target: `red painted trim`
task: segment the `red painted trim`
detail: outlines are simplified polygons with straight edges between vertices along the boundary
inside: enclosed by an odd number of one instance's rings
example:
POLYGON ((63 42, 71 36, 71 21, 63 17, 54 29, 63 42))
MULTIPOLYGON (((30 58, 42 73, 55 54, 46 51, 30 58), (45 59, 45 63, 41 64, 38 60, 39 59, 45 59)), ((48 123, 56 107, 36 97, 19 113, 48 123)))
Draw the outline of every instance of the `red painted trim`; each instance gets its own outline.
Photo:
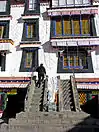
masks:
POLYGON ((75 78, 76 82, 99 82, 99 78, 76 78, 76 80, 75 78))
POLYGON ((11 80, 9 81, 18 80, 30 80, 30 77, 0 77, 0 81, 5 80, 11 80))

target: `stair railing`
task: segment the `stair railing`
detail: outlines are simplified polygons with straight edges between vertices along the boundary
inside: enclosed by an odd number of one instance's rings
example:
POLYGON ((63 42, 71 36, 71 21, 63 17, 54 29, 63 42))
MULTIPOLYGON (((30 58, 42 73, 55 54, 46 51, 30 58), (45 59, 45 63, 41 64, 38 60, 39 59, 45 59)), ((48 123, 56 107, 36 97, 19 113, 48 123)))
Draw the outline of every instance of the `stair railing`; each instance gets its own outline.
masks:
POLYGON ((74 103, 75 107, 75 111, 80 111, 82 109, 80 109, 79 96, 77 88, 76 79, 75 81, 75 76, 70 76, 71 86, 73 94, 74 103))
POLYGON ((45 85, 44 83, 44 87, 43 91, 44 89, 43 94, 44 94, 43 97, 43 110, 41 111, 45 111, 48 112, 48 76, 46 74, 46 79, 44 81, 45 85))
POLYGON ((31 106, 33 96, 35 88, 36 76, 31 76, 31 85, 28 87, 27 92, 25 99, 25 111, 29 111, 29 110, 31 106))

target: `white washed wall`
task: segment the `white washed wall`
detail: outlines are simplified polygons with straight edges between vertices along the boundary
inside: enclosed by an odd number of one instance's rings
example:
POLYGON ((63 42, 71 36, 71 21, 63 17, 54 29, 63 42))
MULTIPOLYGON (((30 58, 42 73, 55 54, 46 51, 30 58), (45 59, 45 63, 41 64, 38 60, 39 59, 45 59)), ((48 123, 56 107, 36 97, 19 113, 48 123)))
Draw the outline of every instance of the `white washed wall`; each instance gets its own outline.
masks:
POLYGON ((46 3, 42 3, 40 7, 40 13, 41 13, 39 21, 39 35, 40 41, 42 45, 48 41, 49 41, 50 35, 50 17, 47 16, 47 14, 46 9, 50 6, 46 3))
MULTIPOLYGON (((58 59, 56 55, 57 55, 57 53, 56 51, 52 51, 52 49, 49 42, 50 38, 50 19, 48 16, 47 18, 46 9, 48 6, 48 4, 43 4, 45 3, 41 4, 40 9, 41 14, 39 18, 39 36, 41 44, 41 46, 39 50, 39 64, 42 63, 43 63, 46 69, 47 73, 47 74, 49 77, 49 90, 50 88, 53 92, 54 87, 55 87, 53 79, 56 78, 57 75, 60 75, 62 79, 67 79, 71 77, 69 76, 74 74, 57 74, 57 59, 58 59), (49 46, 46 50, 47 45, 49 45, 49 46)), ((12 53, 7 54, 6 61, 6 72, 2 72, 1 71, 0 76, 30 76, 31 74, 32 73, 27 73, 23 72, 19 73, 19 69, 22 55, 22 51, 16 51, 16 49, 15 47, 12 51, 12 53)), ((15 46, 19 45, 20 40, 21 41, 23 29, 23 23, 18 23, 18 21, 17 20, 21 18, 21 13, 22 15, 24 11, 24 7, 13 7, 12 5, 11 10, 12 19, 10 22, 10 29, 9 38, 13 40, 15 45, 15 46)), ((95 77, 99 77, 99 63, 98 65, 99 59, 99 55, 94 51, 90 54, 92 55, 92 59, 94 71, 94 73, 78 73, 74 75, 77 77, 83 77, 81 78, 88 77, 88 78, 95 77)), ((97 35, 99 35, 99 15, 96 15, 95 18, 95 23, 97 35)), ((99 53, 98 49, 97 52, 98 53, 99 53)))
MULTIPOLYGON (((21 49, 18 51, 16 51, 16 46, 18 46, 21 41, 23 29, 23 23, 19 23, 18 21, 21 17, 21 13, 22 15, 24 11, 24 7, 20 6, 16 7, 15 6, 11 6, 11 11, 10 16, 11 14, 12 18, 10 21, 9 32, 9 39, 12 39, 14 42, 14 46, 11 51, 11 53, 8 53, 6 57, 6 70, 5 74, 7 74, 8 76, 8 72, 10 77, 11 76, 16 76, 18 74, 20 66, 21 59, 22 55, 22 51, 21 49)), ((27 77, 27 73, 25 73, 24 76, 26 75, 27 77)), ((2 77, 2 74, 1 75, 2 77)), ((21 74, 20 75, 21 77, 21 74)))
POLYGON ((21 40, 22 36, 23 28, 23 21, 22 23, 18 23, 18 21, 21 17, 21 16, 24 12, 24 7, 16 6, 18 7, 12 6, 11 7, 11 11, 10 15, 12 16, 12 20, 10 22, 10 27, 9 38, 10 38, 15 41, 14 42, 15 46, 17 46, 21 40))
MULTIPOLYGON (((47 18, 49 20, 44 19, 42 14, 40 17, 39 27, 40 26, 39 30, 40 39, 42 45, 40 50, 39 51, 39 64, 42 63, 43 63, 46 68, 47 74, 49 76, 48 81, 49 79, 48 84, 48 86, 51 93, 51 101, 55 100, 54 99, 53 94, 55 92, 55 88, 57 87, 56 81, 54 80, 56 80, 56 76, 60 75, 61 79, 70 79, 70 75, 73 75, 73 73, 69 74, 71 73, 64 74, 66 73, 61 74, 57 74, 57 59, 58 61, 57 55, 57 51, 51 51, 54 50, 50 47, 52 46, 46 46, 49 45, 49 42, 48 42, 50 38, 50 20, 51 19, 47 18)), ((75 77, 80 78, 95 78, 99 77, 99 63, 98 65, 99 59, 99 55, 97 55, 95 50, 91 52, 92 60, 93 65, 94 73, 75 73, 75 77)), ((98 36, 99 34, 99 15, 95 15, 95 22, 96 32, 98 36)), ((46 6, 41 6, 41 11, 44 15, 44 13, 46 10, 46 6)), ((99 52, 98 50, 97 52, 99 52)))

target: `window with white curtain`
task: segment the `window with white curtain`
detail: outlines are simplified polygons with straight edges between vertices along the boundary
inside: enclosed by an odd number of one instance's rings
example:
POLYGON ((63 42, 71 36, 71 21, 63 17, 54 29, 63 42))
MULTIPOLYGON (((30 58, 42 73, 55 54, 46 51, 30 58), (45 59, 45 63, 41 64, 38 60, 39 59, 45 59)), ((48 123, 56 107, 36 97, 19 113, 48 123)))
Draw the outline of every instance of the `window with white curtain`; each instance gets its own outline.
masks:
POLYGON ((36 8, 36 0, 29 0, 28 3, 29 6, 28 7, 29 10, 35 10, 36 8))
POLYGON ((83 0, 83 4, 88 5, 90 4, 90 0, 83 0))
POLYGON ((73 5, 74 5, 74 1, 72 0, 65 0, 68 2, 66 2, 68 6, 73 5))
POLYGON ((60 6, 67 6, 65 7, 69 6, 67 7, 72 6, 85 6, 83 5, 87 6, 85 5, 91 5, 91 1, 89 0, 54 0, 52 1, 52 5, 53 7, 60 6))
POLYGON ((66 0, 60 0, 59 3, 60 6, 62 6, 66 5, 66 0))
POLYGON ((0 12, 6 12, 6 7, 7 1, 6 0, 2 0, 1 2, 0 0, 0 12))
POLYGON ((84 0, 75 0, 75 5, 80 5, 81 4, 82 6, 82 1, 84 0))

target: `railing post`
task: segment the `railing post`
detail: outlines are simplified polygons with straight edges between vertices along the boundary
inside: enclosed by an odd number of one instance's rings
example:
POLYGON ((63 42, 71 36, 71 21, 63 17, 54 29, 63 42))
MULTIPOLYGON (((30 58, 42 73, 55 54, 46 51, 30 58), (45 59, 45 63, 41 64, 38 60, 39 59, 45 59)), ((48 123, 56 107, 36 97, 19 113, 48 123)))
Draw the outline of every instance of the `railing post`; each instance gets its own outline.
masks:
POLYGON ((77 89, 76 81, 75 80, 75 76, 70 76, 70 79, 73 93, 74 103, 75 107, 75 111, 80 111, 79 97, 77 89))
POLYGON ((62 93, 63 92, 60 82, 61 84, 60 76, 57 76, 58 88, 59 88, 58 95, 59 96, 58 101, 59 105, 58 103, 58 111, 63 111, 63 100, 62 96, 63 98, 62 93))
POLYGON ((34 93, 35 87, 36 76, 32 76, 34 77, 31 77, 31 83, 27 90, 27 94, 25 100, 25 111, 29 111, 30 107, 31 107, 32 99, 34 93))
POLYGON ((47 111, 48 113, 48 76, 46 75, 45 83, 44 88, 44 93, 43 106, 43 111, 47 111))

